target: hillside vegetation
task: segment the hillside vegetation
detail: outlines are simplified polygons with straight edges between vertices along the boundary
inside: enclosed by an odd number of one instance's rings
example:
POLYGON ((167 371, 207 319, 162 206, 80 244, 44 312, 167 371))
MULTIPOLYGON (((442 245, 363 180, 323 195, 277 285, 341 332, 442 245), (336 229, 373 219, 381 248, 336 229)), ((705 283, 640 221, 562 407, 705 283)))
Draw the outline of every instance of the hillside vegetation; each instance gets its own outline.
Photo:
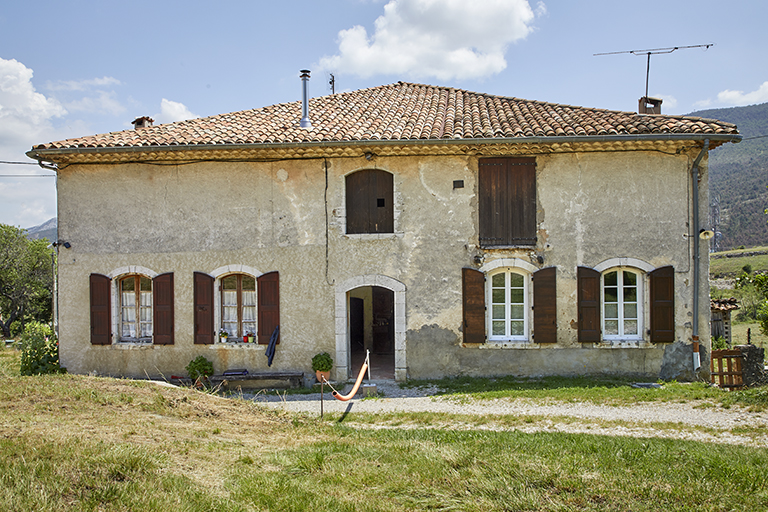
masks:
POLYGON ((736 124, 744 140, 737 144, 730 143, 719 147, 710 152, 709 162, 710 178, 710 200, 713 205, 719 197, 720 221, 718 229, 722 234, 719 249, 730 249, 745 246, 768 245, 768 217, 764 212, 768 205, 768 137, 763 137, 768 135, 768 103, 750 106, 698 111, 688 115, 719 120, 736 124))

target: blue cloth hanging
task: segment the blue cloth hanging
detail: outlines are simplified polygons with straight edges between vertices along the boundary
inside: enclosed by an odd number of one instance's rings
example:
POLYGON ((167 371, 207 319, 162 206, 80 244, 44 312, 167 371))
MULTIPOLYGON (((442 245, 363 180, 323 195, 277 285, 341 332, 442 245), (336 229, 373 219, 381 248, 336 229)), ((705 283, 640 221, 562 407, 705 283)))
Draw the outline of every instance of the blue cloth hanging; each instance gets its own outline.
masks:
POLYGON ((268 359, 268 365, 270 368, 274 358, 277 341, 279 337, 279 325, 275 327, 275 328, 271 336, 269 343, 265 352, 265 354, 268 359))

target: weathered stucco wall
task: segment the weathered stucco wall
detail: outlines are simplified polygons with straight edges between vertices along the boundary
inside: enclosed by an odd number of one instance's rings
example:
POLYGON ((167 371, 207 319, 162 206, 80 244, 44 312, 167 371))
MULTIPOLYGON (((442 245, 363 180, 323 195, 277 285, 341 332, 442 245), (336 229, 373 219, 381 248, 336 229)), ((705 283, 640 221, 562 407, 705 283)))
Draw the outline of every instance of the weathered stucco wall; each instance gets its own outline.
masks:
MULTIPOLYGON (((72 371, 131 376, 185 374, 184 366, 200 353, 213 361, 217 372, 230 368, 266 369, 263 346, 193 345, 193 272, 211 273, 225 265, 246 265, 261 273, 280 271, 281 342, 272 368, 310 370, 311 355, 324 350, 346 359, 348 349, 338 350, 346 330, 346 312, 335 303, 336 286, 358 276, 386 276, 405 286, 404 338, 398 345, 399 378, 507 374, 527 375, 617 373, 685 378, 690 369, 692 241, 686 237, 691 216, 690 154, 673 155, 654 151, 537 155, 538 242, 535 248, 487 251, 478 247, 477 188, 477 158, 473 156, 426 156, 316 159, 275 162, 206 162, 183 165, 72 165, 59 171, 59 236, 73 245, 60 251, 60 336, 62 364, 72 371), (613 346, 606 344, 582 344, 577 341, 576 268, 581 265, 592 267, 616 258, 638 259, 651 267, 675 266, 676 344, 657 346, 644 342, 613 346), (537 268, 557 266, 558 343, 551 346, 525 344, 522 349, 462 345, 461 268, 485 266, 499 258, 516 258, 537 268), (89 345, 89 273, 110 274, 126 266, 141 266, 158 273, 175 272, 175 344, 171 346, 89 345), (382 235, 346 235, 345 176, 361 169, 382 169, 394 175, 395 233, 382 235), (454 180, 463 180, 464 188, 454 188, 454 180)), ((708 308, 700 308, 701 339, 708 339, 708 308)), ((337 360, 339 379, 349 370, 337 360)), ((702 284, 701 304, 707 304, 707 287, 702 284)), ((700 204, 707 205, 706 191, 701 192, 700 204)), ((706 281, 706 257, 701 274, 706 281)))

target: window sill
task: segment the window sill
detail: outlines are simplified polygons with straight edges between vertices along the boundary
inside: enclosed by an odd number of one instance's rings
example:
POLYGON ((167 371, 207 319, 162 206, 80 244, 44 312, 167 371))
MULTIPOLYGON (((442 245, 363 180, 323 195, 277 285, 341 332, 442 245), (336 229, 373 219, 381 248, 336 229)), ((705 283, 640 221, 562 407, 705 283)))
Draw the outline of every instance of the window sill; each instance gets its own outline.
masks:
POLYGON ((654 345, 647 341, 643 340, 604 340, 599 343, 595 343, 596 348, 612 349, 623 348, 646 348, 654 346, 654 345))
POLYGON ((394 233, 370 233, 348 234, 342 235, 346 238, 360 240, 384 240, 389 239, 404 238, 404 232, 396 232, 394 233))
POLYGON ((154 345, 151 341, 147 342, 137 341, 119 341, 111 345, 113 349, 124 350, 134 350, 153 349, 154 345))
POLYGON ((492 350, 497 349, 539 349, 540 346, 528 340, 490 340, 485 343, 476 345, 479 349, 488 349, 492 350))
POLYGON ((257 343, 231 342, 217 342, 210 346, 211 349, 224 349, 235 350, 239 349, 256 350, 262 350, 266 349, 267 345, 261 345, 257 343))

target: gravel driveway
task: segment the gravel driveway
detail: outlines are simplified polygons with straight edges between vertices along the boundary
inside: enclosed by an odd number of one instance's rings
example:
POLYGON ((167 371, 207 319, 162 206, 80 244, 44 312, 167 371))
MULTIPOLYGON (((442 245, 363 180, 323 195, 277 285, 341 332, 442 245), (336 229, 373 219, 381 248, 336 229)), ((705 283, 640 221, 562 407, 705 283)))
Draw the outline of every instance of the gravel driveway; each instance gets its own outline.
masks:
MULTIPOLYGON (((543 431, 643 437, 662 437, 754 446, 768 447, 768 412, 749 412, 746 408, 734 407, 727 409, 712 404, 699 402, 673 403, 641 403, 631 406, 609 406, 586 403, 541 402, 536 400, 523 399, 463 400, 455 397, 433 396, 437 389, 400 389, 398 385, 390 381, 377 382, 377 390, 385 396, 378 398, 362 399, 362 392, 348 402, 337 401, 329 392, 324 395, 323 407, 325 412, 338 420, 340 413, 438 412, 450 415, 487 416, 492 420, 479 424, 448 417, 434 428, 509 430, 525 432, 543 431), (493 416, 528 417, 523 421, 510 424, 492 421, 493 416)), ((271 395, 261 394, 245 397, 268 406, 296 412, 320 415, 320 393, 279 397, 276 393, 271 395)), ((356 423, 341 417, 345 425, 367 428, 409 428, 400 422, 395 427, 384 421, 380 424, 356 423)))

